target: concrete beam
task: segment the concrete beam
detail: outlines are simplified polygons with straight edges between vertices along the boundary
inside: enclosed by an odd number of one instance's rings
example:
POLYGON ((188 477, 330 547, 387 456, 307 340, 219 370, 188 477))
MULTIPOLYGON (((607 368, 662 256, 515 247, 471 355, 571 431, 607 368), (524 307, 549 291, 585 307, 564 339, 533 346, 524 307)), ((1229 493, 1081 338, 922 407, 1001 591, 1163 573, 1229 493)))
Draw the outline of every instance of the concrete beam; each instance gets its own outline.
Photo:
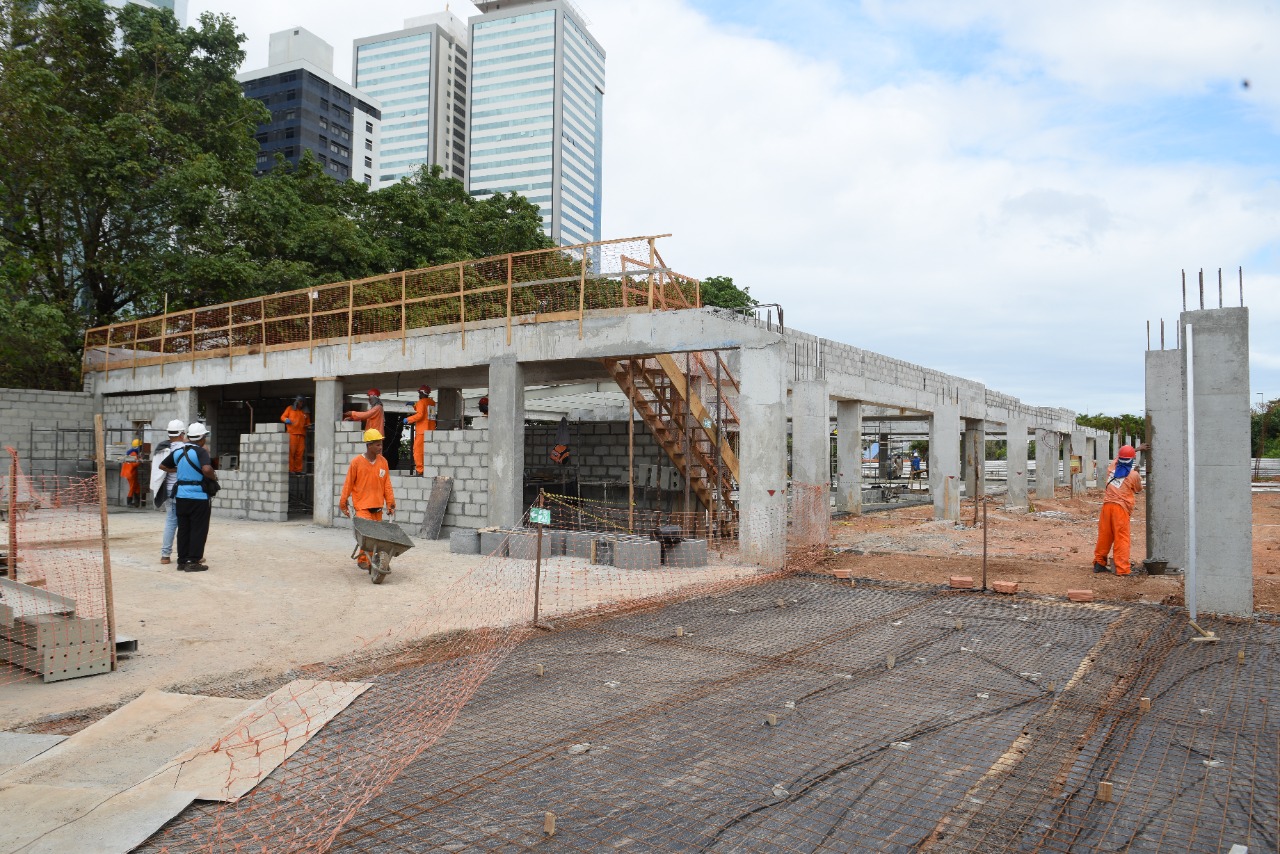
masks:
POLYGON ((1007 488, 1007 505, 1013 507, 1028 508, 1028 423, 1025 417, 1010 415, 1006 426, 1007 488))
POLYGON ((963 464, 964 484, 966 497, 971 499, 977 496, 986 494, 985 464, 986 442, 985 421, 967 418, 964 425, 963 444, 963 464))
POLYGON ((740 488, 740 554, 744 560, 770 568, 781 568, 785 561, 787 539, 786 514, 786 346, 780 341, 766 346, 744 347, 741 352, 739 411, 741 421, 740 452, 741 467, 740 488))
POLYGON ((1054 495, 1054 488, 1057 478, 1057 473, 1059 434, 1053 431, 1042 429, 1037 429, 1035 434, 1036 448, 1036 489, 1035 494, 1037 499, 1052 499, 1054 495))
POLYGON ((931 415, 930 426, 928 473, 933 503, 935 520, 959 520, 960 511, 960 442, 961 422, 960 407, 955 404, 940 405, 931 415))
POLYGON ((836 406, 837 416, 837 480, 836 508, 860 516, 862 505, 861 497, 862 485, 861 469, 862 447, 862 405, 860 401, 838 401, 836 406))
POLYGON ((488 521, 490 525, 507 527, 519 524, 524 515, 524 399, 525 383, 523 367, 514 356, 506 355, 494 359, 489 365, 489 418, 490 452, 488 486, 488 521))
POLYGON ((335 452, 337 425, 342 417, 342 406, 344 387, 342 379, 337 377, 315 377, 313 513, 313 520, 317 525, 328 526, 334 523, 337 485, 335 452))

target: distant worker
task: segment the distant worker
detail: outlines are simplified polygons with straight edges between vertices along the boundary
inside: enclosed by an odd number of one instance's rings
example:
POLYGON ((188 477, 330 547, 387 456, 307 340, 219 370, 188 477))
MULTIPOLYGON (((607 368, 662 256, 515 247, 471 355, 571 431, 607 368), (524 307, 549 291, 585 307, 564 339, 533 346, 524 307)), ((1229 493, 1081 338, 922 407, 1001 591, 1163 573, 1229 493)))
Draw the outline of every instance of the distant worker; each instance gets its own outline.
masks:
MULTIPOLYGON (((384 438, 380 431, 368 428, 363 434, 366 451, 352 459, 340 495, 339 509, 344 516, 351 517, 349 502, 354 505, 356 516, 360 518, 381 521, 384 507, 389 515, 395 515, 395 500, 388 463, 381 453, 384 438)), ((368 556, 363 550, 359 550, 356 558, 358 566, 363 570, 369 570, 370 564, 368 556)))
POLYGON ((213 469, 211 457, 205 447, 208 431, 202 423, 194 422, 187 429, 187 443, 172 453, 162 466, 165 471, 176 472, 176 498, 178 523, 177 542, 179 563, 177 569, 184 572, 200 572, 208 568, 204 560, 204 552, 208 534, 211 512, 211 500, 203 485, 206 479, 217 481, 217 472, 213 469))
POLYGON ((922 478, 922 459, 918 450, 912 452, 910 467, 911 471, 910 476, 910 481, 913 482, 922 478))
POLYGON ((128 485, 127 506, 132 507, 142 507, 142 497, 138 469, 140 461, 141 447, 141 440, 134 438, 125 458, 121 465, 120 476, 128 485))
POLYGON ((166 516, 162 538, 160 564, 170 565, 173 546, 178 526, 176 493, 177 471, 167 472, 161 467, 173 453, 184 445, 186 426, 182 420, 174 419, 168 423, 166 440, 158 444, 153 451, 153 469, 150 487, 157 507, 164 507, 166 516))
POLYGON ((310 417, 303 406, 306 398, 302 395, 298 395, 292 405, 286 408, 280 419, 286 426, 286 431, 289 436, 289 473, 294 474, 302 474, 305 470, 305 451, 307 431, 311 423, 310 417))
MULTIPOLYGON (((1114 546, 1115 575, 1124 576, 1130 575, 1130 551, 1131 541, 1130 518, 1134 507, 1136 494, 1143 490, 1141 478, 1136 466, 1136 451, 1131 445, 1120 447, 1117 458, 1108 468, 1104 499, 1100 514, 1098 538, 1095 549, 1093 571, 1097 573, 1108 572, 1107 559, 1114 546)), ((1137 450, 1144 451, 1149 447, 1142 443, 1137 450)))
POLYGON ((487 418, 489 414, 489 396, 482 396, 478 402, 478 408, 481 415, 487 418))
POLYGON ((425 440, 426 431, 434 431, 437 427, 437 403, 431 396, 431 387, 424 385, 418 388, 419 398, 414 407, 414 413, 405 419, 406 423, 413 425, 415 429, 413 448, 413 454, 415 469, 410 476, 424 476, 425 440))
POLYGON ((385 429, 384 409, 380 397, 380 390, 373 388, 367 392, 369 409, 365 411, 349 411, 344 413, 344 420, 362 421, 366 431, 372 430, 384 435, 385 429))

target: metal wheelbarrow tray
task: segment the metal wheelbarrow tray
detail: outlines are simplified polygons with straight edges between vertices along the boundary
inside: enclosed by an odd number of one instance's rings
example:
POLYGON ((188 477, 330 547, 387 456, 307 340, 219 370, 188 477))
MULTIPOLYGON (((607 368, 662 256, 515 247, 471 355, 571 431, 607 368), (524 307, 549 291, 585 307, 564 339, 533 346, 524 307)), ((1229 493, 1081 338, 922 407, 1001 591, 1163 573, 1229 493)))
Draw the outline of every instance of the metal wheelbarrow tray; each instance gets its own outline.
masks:
POLYGON ((370 555, 370 575, 372 583, 381 584, 390 570, 390 563, 393 558, 412 548, 414 544, 396 523, 389 521, 378 521, 355 517, 353 521, 355 538, 357 543, 357 551, 362 550, 370 555))

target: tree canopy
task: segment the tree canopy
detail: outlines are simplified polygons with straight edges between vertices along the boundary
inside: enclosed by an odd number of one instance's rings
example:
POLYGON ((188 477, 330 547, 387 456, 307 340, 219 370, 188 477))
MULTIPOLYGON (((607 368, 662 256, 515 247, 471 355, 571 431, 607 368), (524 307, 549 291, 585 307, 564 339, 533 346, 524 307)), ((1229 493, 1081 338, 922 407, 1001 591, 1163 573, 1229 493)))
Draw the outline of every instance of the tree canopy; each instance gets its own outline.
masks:
POLYGON ((551 246, 536 206, 516 194, 473 199, 460 181, 442 178, 439 168, 424 168, 398 184, 375 193, 359 182, 336 182, 308 155, 295 167, 283 163, 256 180, 257 126, 269 120, 265 106, 244 96, 234 74, 243 60, 243 38, 229 16, 205 13, 194 27, 182 27, 170 12, 132 4, 116 10, 100 0, 0 0, 0 341, 0 385, 76 388, 83 329, 159 311, 167 296, 169 308, 183 308, 470 258, 551 246))
POLYGON ((759 302, 749 294, 749 288, 738 288, 734 283, 732 277, 726 276, 712 276, 703 279, 701 283, 701 300, 703 305, 707 305, 733 309, 745 308, 755 305, 759 302))

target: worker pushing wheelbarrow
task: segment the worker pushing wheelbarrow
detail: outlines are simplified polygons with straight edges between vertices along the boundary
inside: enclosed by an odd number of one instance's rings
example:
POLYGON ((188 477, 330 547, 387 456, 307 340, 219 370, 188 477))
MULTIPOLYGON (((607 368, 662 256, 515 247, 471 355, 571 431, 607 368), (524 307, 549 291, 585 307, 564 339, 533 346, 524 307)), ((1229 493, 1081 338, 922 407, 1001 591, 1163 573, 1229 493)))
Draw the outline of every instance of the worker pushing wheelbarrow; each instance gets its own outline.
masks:
POLYGON ((352 554, 359 568, 369 572, 373 584, 381 584, 390 570, 390 560, 412 547, 413 543, 394 522, 383 520, 384 507, 387 516, 394 516, 396 504, 388 465, 382 454, 383 436, 378 430, 370 429, 363 432, 366 451, 352 458, 340 497, 339 506, 343 516, 351 516, 351 508, 355 510, 354 527, 356 546, 352 554))

